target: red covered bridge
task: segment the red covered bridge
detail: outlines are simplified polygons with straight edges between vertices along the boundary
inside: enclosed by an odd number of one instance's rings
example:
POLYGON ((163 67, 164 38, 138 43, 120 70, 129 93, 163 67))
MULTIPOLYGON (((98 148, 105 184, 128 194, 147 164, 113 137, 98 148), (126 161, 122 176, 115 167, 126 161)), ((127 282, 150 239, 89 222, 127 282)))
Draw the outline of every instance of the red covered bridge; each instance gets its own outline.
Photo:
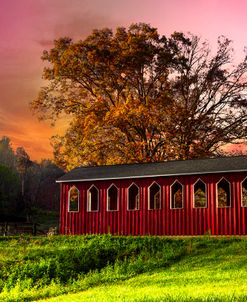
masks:
POLYGON ((99 234, 108 233, 122 235, 202 235, 208 233, 214 235, 247 235, 247 155, 238 157, 227 157, 168 162, 91 167, 79 167, 62 176, 57 182, 61 184, 60 227, 60 234, 99 234))

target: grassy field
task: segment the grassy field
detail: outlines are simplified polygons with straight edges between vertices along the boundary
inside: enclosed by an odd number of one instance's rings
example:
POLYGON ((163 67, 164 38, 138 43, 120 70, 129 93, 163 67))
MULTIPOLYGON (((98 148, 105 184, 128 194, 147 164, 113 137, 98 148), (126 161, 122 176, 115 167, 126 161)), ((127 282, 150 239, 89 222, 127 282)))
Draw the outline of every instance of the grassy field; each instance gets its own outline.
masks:
POLYGON ((28 237, 11 238, 5 237, 0 238, 0 301, 47 301, 51 302, 60 301, 125 301, 247 301, 247 238, 214 237, 186 238, 140 237, 116 237, 107 235, 105 236, 80 236, 28 237))

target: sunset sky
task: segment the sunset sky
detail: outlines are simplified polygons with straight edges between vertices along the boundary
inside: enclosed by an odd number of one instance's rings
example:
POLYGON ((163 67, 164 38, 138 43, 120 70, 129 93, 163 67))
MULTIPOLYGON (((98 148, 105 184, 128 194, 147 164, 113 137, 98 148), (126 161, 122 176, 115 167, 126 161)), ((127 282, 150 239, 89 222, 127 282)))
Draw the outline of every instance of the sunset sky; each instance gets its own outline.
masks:
POLYGON ((53 135, 64 130, 66 126, 66 121, 60 121, 59 127, 51 128, 48 123, 38 121, 36 117, 31 114, 28 104, 37 94, 43 83, 41 78, 42 74, 43 64, 40 58, 43 50, 52 47, 53 40, 63 36, 71 36, 74 40, 82 39, 91 33, 93 29, 107 27, 114 28, 120 26, 128 27, 131 23, 146 22, 157 28, 160 34, 170 35, 174 31, 190 32, 208 40, 214 50, 218 36, 223 35, 234 41, 233 45, 236 52, 236 60, 239 60, 243 53, 244 46, 247 46, 247 0, 241 0, 123 0, 12 0, 0 0, 0 138, 4 135, 10 137, 14 149, 18 146, 23 146, 31 157, 32 160, 39 160, 43 158, 52 158, 52 150, 49 139, 53 135))

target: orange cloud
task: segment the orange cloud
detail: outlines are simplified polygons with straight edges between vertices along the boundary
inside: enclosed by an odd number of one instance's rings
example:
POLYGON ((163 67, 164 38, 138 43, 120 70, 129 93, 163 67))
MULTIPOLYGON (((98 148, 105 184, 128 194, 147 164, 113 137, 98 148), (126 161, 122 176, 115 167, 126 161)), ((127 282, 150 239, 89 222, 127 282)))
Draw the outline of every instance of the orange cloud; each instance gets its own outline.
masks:
POLYGON ((228 153, 231 153, 239 155, 241 154, 243 155, 247 155, 247 142, 242 142, 234 144, 229 144, 224 147, 223 150, 228 153))
POLYGON ((18 115, 8 114, 0 112, 0 137, 7 136, 11 139, 13 150, 20 146, 24 147, 27 152, 33 160, 38 160, 42 158, 52 158, 52 149, 50 145, 49 138, 53 133, 53 129, 44 123, 40 123, 36 120, 29 114, 19 116, 18 115))
POLYGON ((42 158, 52 158, 52 148, 50 145, 50 137, 65 130, 67 122, 60 122, 57 127, 50 127, 48 123, 38 121, 36 117, 32 115, 29 109, 29 102, 35 98, 42 84, 41 78, 43 65, 40 58, 44 49, 50 48, 53 44, 53 40, 63 36, 70 36, 76 39, 83 38, 91 32, 93 28, 109 26, 113 28, 112 18, 102 15, 100 11, 94 12, 85 1, 81 1, 73 0, 76 7, 67 1, 62 0, 46 1, 13 0, 1 2, 0 19, 0 66, 0 137, 7 136, 11 139, 14 150, 17 146, 23 146, 33 160, 39 160, 42 158))
POLYGON ((40 58, 44 49, 52 47, 54 39, 64 36, 69 36, 75 40, 82 39, 89 34, 96 28, 126 26, 134 22, 145 22, 158 27, 160 34, 169 34, 175 31, 190 31, 216 43, 217 36, 224 34, 233 40, 242 49, 247 43, 245 32, 247 21, 245 14, 247 5, 245 1, 234 2, 230 5, 228 0, 222 7, 221 1, 196 1, 188 0, 181 4, 181 0, 166 1, 160 0, 145 1, 141 0, 127 0, 123 1, 103 0, 88 1, 84 0, 34 0, 21 0, 1 1, 0 17, 0 137, 4 135, 9 136, 13 143, 13 147, 23 146, 33 159, 52 157, 52 150, 49 139, 54 134, 66 128, 66 123, 60 123, 58 127, 52 128, 46 123, 40 123, 30 112, 28 104, 37 94, 42 82, 41 78, 43 65, 40 58))

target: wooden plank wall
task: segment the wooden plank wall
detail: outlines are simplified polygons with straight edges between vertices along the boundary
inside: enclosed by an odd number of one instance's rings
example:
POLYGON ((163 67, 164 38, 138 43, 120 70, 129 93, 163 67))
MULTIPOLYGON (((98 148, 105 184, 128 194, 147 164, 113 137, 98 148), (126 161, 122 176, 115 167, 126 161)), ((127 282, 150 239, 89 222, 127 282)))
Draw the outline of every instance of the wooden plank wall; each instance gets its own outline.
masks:
POLYGON ((139 179, 108 181, 97 181, 93 183, 99 190, 99 212, 87 212, 87 192, 93 182, 65 183, 61 185, 60 228, 60 234, 100 234, 109 233, 119 235, 202 235, 206 234, 219 235, 246 235, 247 207, 241 207, 241 182, 247 177, 247 173, 230 173, 226 174, 218 174, 174 177, 166 177, 139 179), (217 208, 216 201, 216 185, 223 177, 231 183, 231 206, 228 208, 217 208), (207 197, 208 203, 206 208, 193 208, 193 185, 199 178, 207 185, 207 197), (177 179, 184 187, 184 205, 182 209, 170 209, 170 187, 177 179), (151 210, 148 209, 148 187, 155 181, 161 186, 161 209, 151 210), (133 182, 140 187, 140 210, 127 211, 127 200, 128 188, 133 182), (107 189, 114 183, 119 190, 119 211, 107 211, 107 189), (68 212, 68 191, 73 184, 80 190, 80 203, 78 212, 68 212))

